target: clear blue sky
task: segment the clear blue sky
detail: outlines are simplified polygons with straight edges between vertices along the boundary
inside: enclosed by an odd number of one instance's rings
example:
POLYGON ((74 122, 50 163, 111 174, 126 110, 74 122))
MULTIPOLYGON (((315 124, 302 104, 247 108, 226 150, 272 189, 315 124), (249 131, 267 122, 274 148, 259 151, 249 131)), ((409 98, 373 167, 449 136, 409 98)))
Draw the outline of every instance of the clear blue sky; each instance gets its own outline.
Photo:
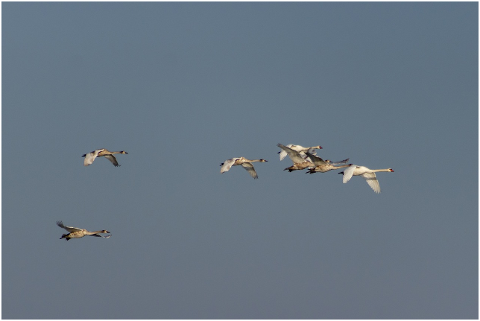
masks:
POLYGON ((2 6, 2 137, 2 215, 2 318, 478 318, 478 3, 24 3, 4 2, 2 6), (349 157, 352 163, 373 168, 393 168, 396 172, 378 174, 382 193, 376 195, 361 178, 355 177, 346 185, 336 172, 312 175, 282 171, 292 162, 278 159, 278 144, 323 145, 318 155, 335 161, 349 157), (239 156, 268 159, 268 163, 255 164, 260 179, 253 180, 244 169, 235 167, 221 176, 219 164, 226 159, 239 156), (107 229, 113 233, 109 240, 90 237, 68 241, 58 239, 64 232, 55 221, 92 230, 107 229), (128 151, 117 158, 122 167, 116 168, 103 158, 84 168, 82 154, 98 148, 128 151))

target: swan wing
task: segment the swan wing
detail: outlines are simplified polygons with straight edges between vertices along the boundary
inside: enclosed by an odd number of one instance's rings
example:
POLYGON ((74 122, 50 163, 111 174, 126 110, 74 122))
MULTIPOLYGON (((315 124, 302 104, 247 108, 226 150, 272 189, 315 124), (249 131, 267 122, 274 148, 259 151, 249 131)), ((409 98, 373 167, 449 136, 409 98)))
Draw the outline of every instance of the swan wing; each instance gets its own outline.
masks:
POLYGON ((297 163, 301 163, 305 161, 303 157, 300 154, 300 153, 292 149, 281 144, 277 144, 278 148, 279 147, 286 152, 294 164, 297 163))
POLYGON ((291 144, 285 145, 293 150, 300 152, 300 151, 304 151, 308 150, 308 147, 304 147, 300 145, 291 144))
POLYGON ((259 178, 255 170, 253 165, 251 163, 247 162, 241 164, 241 166, 246 169, 251 176, 255 179, 259 178))
POLYGON ((105 236, 98 234, 91 234, 90 236, 98 237, 105 238, 110 238, 111 236, 111 234, 105 236))
POLYGON ((64 225, 62 221, 58 221, 56 222, 59 227, 63 228, 69 232, 77 232, 82 230, 82 229, 74 227, 66 226, 64 225))
POLYGON ((97 156, 98 153, 95 151, 93 151, 89 153, 83 155, 84 158, 85 156, 84 162, 84 166, 87 166, 92 164, 97 156))
POLYGON ((114 155, 108 154, 109 155, 105 155, 103 156, 107 159, 116 167, 120 166, 117 161, 114 155))
POLYGON ((223 173, 229 171, 230 169, 238 158, 231 158, 233 159, 228 159, 223 163, 220 165, 222 166, 220 172, 221 173, 223 173))
POLYGON ((310 160, 310 161, 314 163, 315 166, 323 165, 327 164, 323 159, 319 157, 314 155, 314 154, 310 152, 314 150, 310 150, 306 152, 306 154, 310 160))
POLYGON ((345 159, 341 161, 335 162, 330 162, 330 164, 335 165, 346 164, 349 160, 349 158, 345 159))
MULTIPOLYGON (((279 154, 280 160, 281 161, 287 156, 287 152, 286 151, 282 149, 279 153, 278 151, 279 154)), ((288 144, 285 146, 290 148, 294 145, 290 144, 288 144)))
POLYGON ((380 188, 379 183, 376 177, 376 174, 372 172, 366 172, 361 175, 366 181, 368 185, 372 188, 375 193, 380 193, 380 188))
POLYGON ((304 150, 305 154, 307 152, 311 154, 316 156, 317 154, 316 149, 312 147, 313 148, 308 148, 305 152, 304 150))
POLYGON ((352 177, 355 169, 356 167, 356 165, 351 165, 351 166, 346 168, 343 172, 344 172, 343 179, 343 183, 347 183, 352 177))
MULTIPOLYGON (((304 161, 311 162, 312 162, 311 158, 305 153, 307 152, 301 151, 298 152, 301 157, 302 157, 304 161)), ((312 155, 316 155, 314 154, 312 153, 312 155)))

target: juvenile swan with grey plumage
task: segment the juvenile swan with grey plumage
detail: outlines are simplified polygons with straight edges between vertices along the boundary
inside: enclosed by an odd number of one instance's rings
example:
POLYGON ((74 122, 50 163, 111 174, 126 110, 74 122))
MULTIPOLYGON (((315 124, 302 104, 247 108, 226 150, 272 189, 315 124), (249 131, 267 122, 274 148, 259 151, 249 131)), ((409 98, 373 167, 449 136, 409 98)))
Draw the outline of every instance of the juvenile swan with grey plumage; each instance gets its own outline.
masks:
POLYGON ((110 232, 106 230, 102 230, 90 232, 85 229, 76 228, 76 227, 65 226, 62 221, 57 221, 57 225, 62 228, 63 228, 69 232, 68 234, 63 234, 61 238, 59 239, 61 239, 65 238, 67 241, 72 238, 81 238, 85 236, 92 236, 106 238, 108 238, 112 235, 103 236, 99 234, 111 233, 110 232))
POLYGON ((315 166, 314 168, 309 168, 309 170, 305 173, 313 174, 317 172, 324 173, 332 170, 349 167, 349 166, 353 164, 342 165, 340 164, 345 164, 349 160, 348 158, 344 160, 337 162, 332 162, 329 160, 324 160, 321 158, 310 153, 310 151, 307 151, 306 154, 308 156, 315 166), (335 166, 338 165, 340 166, 335 166))
POLYGON ((247 159, 244 157, 237 157, 239 158, 234 158, 228 159, 224 162, 220 164, 221 168, 220 173, 224 174, 222 173, 229 171, 232 166, 236 166, 240 165, 247 170, 250 175, 255 179, 259 178, 256 172, 252 163, 255 162, 268 162, 264 159, 257 159, 251 160, 247 159))
POLYGON ((114 155, 112 154, 128 154, 127 152, 123 151, 117 151, 111 152, 103 148, 91 152, 87 154, 82 155, 82 157, 85 157, 84 164, 84 166, 88 166, 88 165, 92 164, 96 157, 104 157, 107 159, 116 167, 120 166, 117 161, 114 155))

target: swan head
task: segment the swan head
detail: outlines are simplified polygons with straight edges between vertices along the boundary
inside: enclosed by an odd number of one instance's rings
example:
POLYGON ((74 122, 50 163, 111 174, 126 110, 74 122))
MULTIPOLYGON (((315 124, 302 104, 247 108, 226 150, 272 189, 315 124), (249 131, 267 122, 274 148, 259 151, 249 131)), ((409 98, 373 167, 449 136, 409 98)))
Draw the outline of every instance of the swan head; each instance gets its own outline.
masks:
POLYGON ((268 162, 268 161, 264 159, 260 159, 259 162, 268 162))
POLYGON ((128 152, 124 151, 120 151, 121 154, 128 154, 128 152))
POLYGON ((394 172, 395 171, 391 168, 388 168, 389 173, 390 172, 394 172))
POLYGON ((102 230, 101 233, 110 233, 110 232, 106 230, 102 230))
POLYGON ((319 145, 315 146, 311 147, 314 149, 324 149, 319 145))

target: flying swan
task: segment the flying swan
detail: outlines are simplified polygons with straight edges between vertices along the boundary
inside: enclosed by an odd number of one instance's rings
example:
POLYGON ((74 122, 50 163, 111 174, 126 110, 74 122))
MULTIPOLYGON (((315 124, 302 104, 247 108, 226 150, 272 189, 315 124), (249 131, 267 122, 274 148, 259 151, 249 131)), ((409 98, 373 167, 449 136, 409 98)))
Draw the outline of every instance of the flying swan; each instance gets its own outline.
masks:
POLYGON ((63 234, 61 238, 59 239, 61 239, 65 238, 67 241, 72 238, 81 238, 85 236, 92 236, 105 238, 109 238, 112 234, 105 236, 99 235, 100 233, 104 234, 106 233, 110 233, 109 231, 105 230, 101 230, 92 232, 88 231, 85 229, 76 228, 76 227, 65 226, 62 221, 57 221, 57 225, 62 228, 63 228, 69 232, 68 234, 63 234))
POLYGON ((381 169, 370 169, 364 166, 352 165, 343 171, 337 174, 343 174, 343 183, 347 183, 353 176, 362 176, 375 193, 380 193, 380 186, 375 173, 378 172, 394 172, 393 168, 381 169))
POLYGON ((98 149, 86 154, 82 155, 82 157, 85 157, 84 163, 84 167, 92 164, 96 157, 104 157, 107 159, 116 167, 120 166, 117 161, 114 155, 112 154, 128 154, 128 152, 122 151, 117 151, 111 152, 103 148, 102 149, 98 149))
POLYGON ((252 163, 255 162, 268 162, 264 159, 257 159, 251 160, 247 159, 244 157, 237 157, 239 158, 234 158, 228 159, 224 162, 220 164, 221 168, 220 173, 224 174, 222 173, 229 171, 232 166, 236 166, 240 165, 247 170, 250 175, 255 179, 259 178, 256 172, 252 163))

